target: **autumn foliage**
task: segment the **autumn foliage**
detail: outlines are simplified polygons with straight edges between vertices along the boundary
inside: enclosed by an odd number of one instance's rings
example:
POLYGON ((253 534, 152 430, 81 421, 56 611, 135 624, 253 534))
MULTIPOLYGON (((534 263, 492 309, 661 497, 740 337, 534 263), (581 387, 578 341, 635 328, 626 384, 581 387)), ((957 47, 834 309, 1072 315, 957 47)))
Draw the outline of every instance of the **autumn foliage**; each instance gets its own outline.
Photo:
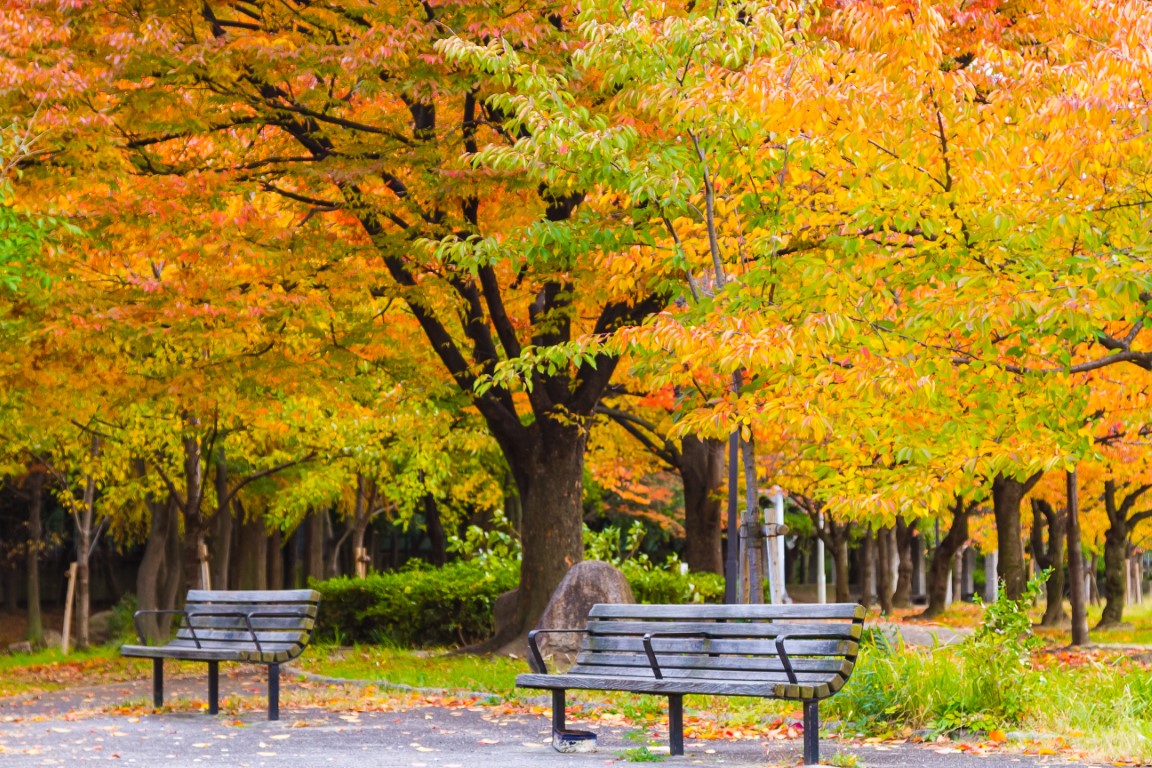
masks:
POLYGON ((240 578, 224 553, 305 523, 320 508, 346 520, 352 542, 380 515, 423 523, 438 550, 460 520, 506 506, 525 545, 516 631, 533 622, 564 572, 581 557, 585 475, 632 502, 651 503, 649 469, 682 474, 693 530, 715 533, 693 561, 717 568, 721 442, 734 432, 757 449, 753 475, 803 497, 811 512, 864 531, 952 517, 954 509, 993 507, 1002 577, 1017 595, 1024 584, 1025 496, 1062 505, 1051 477, 1076 465, 1084 478, 1084 546, 1128 557, 1147 488, 1147 374, 1152 368, 1148 204, 1152 18, 1143 2, 862 2, 381 4, 364 0, 73 2, 13 0, 0 21, 0 105, 14 126, 6 137, 0 207, 5 380, 2 403, 8 477, 45 465, 82 520, 153 547, 152 567, 195 581, 206 543, 224 580, 240 578), (1135 493, 1122 521, 1105 497, 1135 493))

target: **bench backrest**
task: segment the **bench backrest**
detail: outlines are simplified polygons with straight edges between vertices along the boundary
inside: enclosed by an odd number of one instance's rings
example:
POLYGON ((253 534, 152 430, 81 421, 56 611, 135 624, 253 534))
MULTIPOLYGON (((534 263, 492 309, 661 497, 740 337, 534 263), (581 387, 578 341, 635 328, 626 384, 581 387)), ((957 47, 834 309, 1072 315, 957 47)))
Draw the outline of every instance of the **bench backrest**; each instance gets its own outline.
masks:
POLYGON ((716 683, 716 693, 726 692, 723 685, 756 682, 785 685, 788 698, 824 698, 839 689, 850 675, 859 649, 866 609, 856 603, 836 604, 742 605, 674 605, 596 604, 589 613, 588 632, 571 673, 608 677, 655 677, 648 651, 653 651, 663 679, 689 679, 716 683), (776 648, 780 637, 793 673, 789 674, 776 648))
POLYGON ((313 590, 271 590, 249 591, 189 590, 184 609, 189 615, 191 627, 181 620, 176 637, 178 642, 207 649, 220 648, 249 650, 266 657, 286 660, 298 656, 310 641, 317 615, 320 593, 313 590))

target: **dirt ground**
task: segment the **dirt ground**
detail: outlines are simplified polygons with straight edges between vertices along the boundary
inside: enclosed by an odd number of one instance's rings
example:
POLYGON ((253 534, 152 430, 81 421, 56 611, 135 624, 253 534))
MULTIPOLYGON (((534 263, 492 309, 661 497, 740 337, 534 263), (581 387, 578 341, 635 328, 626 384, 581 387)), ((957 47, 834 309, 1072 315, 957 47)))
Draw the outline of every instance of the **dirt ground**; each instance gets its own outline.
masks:
MULTIPOLYGON (((0 612, 0 652, 5 651, 10 644, 27 640, 27 614, 23 610, 16 614, 0 612)), ((63 626, 63 610, 42 609, 42 625, 45 631, 54 631, 61 634, 63 626)))

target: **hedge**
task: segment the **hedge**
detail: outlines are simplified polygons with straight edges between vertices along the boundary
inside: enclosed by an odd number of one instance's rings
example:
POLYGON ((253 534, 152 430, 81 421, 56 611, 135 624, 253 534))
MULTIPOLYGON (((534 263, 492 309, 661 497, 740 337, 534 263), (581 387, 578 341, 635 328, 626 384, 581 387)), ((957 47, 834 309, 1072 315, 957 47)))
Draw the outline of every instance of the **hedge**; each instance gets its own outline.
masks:
MULTIPOLYGON (((339 643, 389 644, 404 647, 456 646, 477 642, 493 634, 492 610, 496 597, 518 585, 519 565, 516 561, 456 561, 440 569, 424 566, 394 572, 374 573, 363 579, 343 577, 325 581, 313 581, 311 586, 322 593, 317 632, 319 640, 339 643)), ((682 574, 675 570, 649 569, 625 561, 622 568, 638 603, 723 602, 724 578, 713 574, 682 574)))
POLYGON ((473 561, 458 561, 439 569, 423 568, 372 574, 363 579, 343 577, 311 584, 322 594, 317 627, 318 639, 343 643, 391 644, 406 647, 460 645, 478 641, 492 635, 492 607, 497 595, 516 587, 518 580, 518 564, 480 563, 473 561))

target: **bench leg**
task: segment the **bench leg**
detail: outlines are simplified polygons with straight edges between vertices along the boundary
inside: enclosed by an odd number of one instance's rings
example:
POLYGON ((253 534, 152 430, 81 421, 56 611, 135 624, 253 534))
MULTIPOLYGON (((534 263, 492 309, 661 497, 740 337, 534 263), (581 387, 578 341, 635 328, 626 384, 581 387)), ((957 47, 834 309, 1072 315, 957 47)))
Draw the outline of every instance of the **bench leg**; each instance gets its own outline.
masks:
POLYGON ((219 710, 218 704, 219 694, 218 660, 212 660, 207 662, 208 666, 208 695, 209 715, 217 715, 219 710))
POLYGON ((595 751, 597 743, 595 734, 588 731, 567 729, 565 706, 566 689, 552 689, 552 738, 553 748, 557 751, 563 753, 591 752, 595 751))
POLYGON ((803 740, 804 766, 817 766, 819 762, 819 702, 815 700, 803 701, 804 727, 803 740))
POLYGON ((159 709, 163 706, 164 690, 164 683, 163 658, 153 658, 153 699, 155 708, 159 709))
POLYGON ((566 691, 563 689, 552 689, 552 723, 553 733, 563 733, 566 729, 565 696, 566 691))
POLYGON ((268 720, 273 721, 279 720, 279 687, 280 665, 277 663, 268 664, 268 720))
POLYGON ((684 754, 683 722, 683 696, 678 694, 668 696, 670 755, 677 756, 684 754))

